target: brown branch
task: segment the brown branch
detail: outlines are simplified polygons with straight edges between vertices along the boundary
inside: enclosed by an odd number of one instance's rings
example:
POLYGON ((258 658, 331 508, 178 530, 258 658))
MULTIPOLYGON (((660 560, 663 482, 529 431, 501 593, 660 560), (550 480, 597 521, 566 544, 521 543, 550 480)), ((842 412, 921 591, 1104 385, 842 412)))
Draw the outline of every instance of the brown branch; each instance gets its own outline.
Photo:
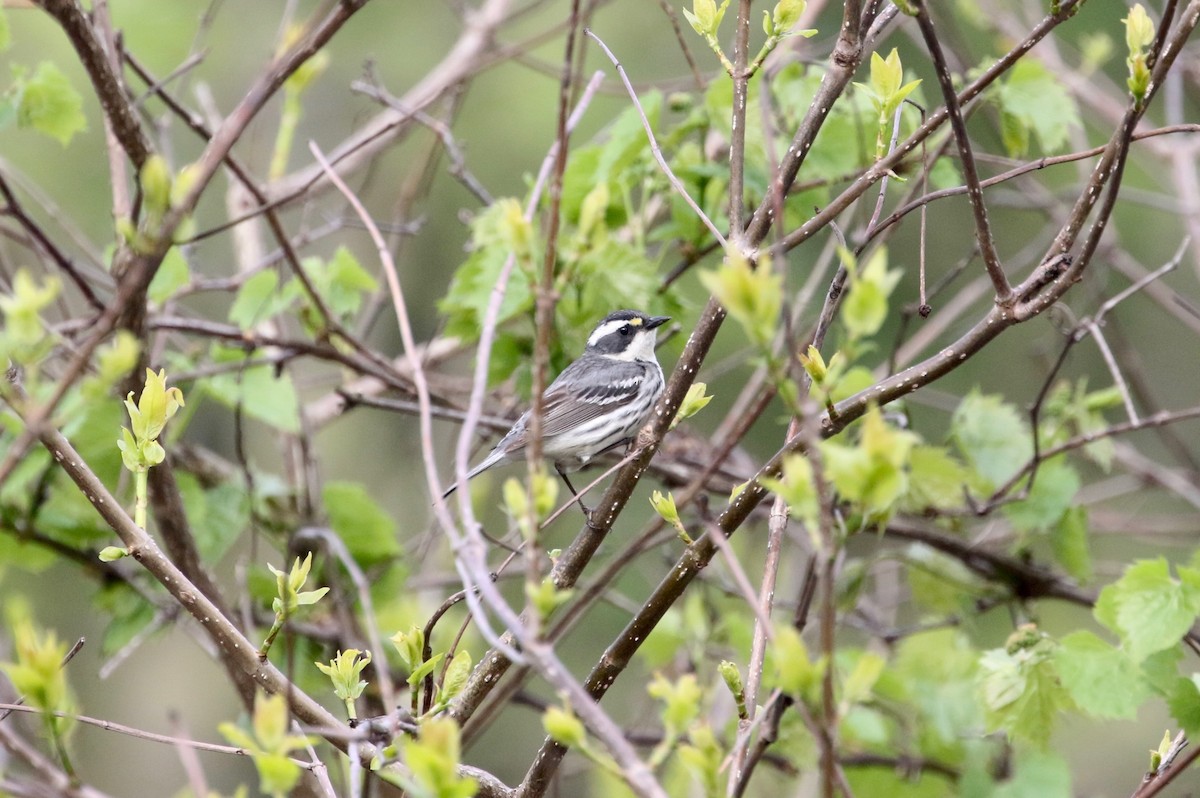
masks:
POLYGON ((1172 746, 1172 753, 1167 754, 1170 758, 1164 761, 1164 766, 1158 770, 1146 774, 1140 787, 1132 793, 1131 798, 1153 798, 1173 782, 1200 757, 1200 747, 1195 746, 1182 758, 1176 759, 1179 752, 1190 742, 1181 731, 1177 736, 1172 746))
MULTIPOLYGON (((895 169, 910 152, 942 126, 948 117, 945 107, 933 111, 921 126, 893 151, 857 177, 846 189, 806 222, 783 237, 782 246, 789 250, 797 246, 825 227, 886 173, 895 169)), ((1056 27, 1071 17, 1085 0, 1067 0, 1059 4, 1057 13, 1048 15, 1021 41, 958 94, 959 107, 965 106, 1016 64, 1030 50, 1056 27)), ((770 224, 770 219, 759 221, 760 214, 764 212, 764 203, 751 221, 752 226, 770 224)), ((811 140, 807 139, 799 143, 806 148, 811 146, 811 140)), ((818 100, 822 98, 823 80, 822 89, 818 89, 818 100)), ((789 157, 797 145, 788 150, 789 157)), ((765 212, 769 215, 771 211, 768 205, 765 212)), ((790 163, 787 155, 784 164, 790 163)))
POLYGON ((103 310, 104 305, 96 295, 91 286, 68 257, 54 243, 34 220, 26 214, 4 176, 0 172, 0 194, 4 197, 6 205, 4 212, 14 217, 20 225, 70 279, 91 306, 97 310, 103 310))
POLYGON ((1009 306, 1013 298, 1013 293, 996 250, 973 154, 965 124, 942 48, 924 0, 913 0, 917 13, 917 20, 928 50, 933 60, 935 71, 943 96, 947 113, 958 149, 968 196, 975 221, 976 237, 985 266, 994 288, 996 303, 1003 307, 1009 306))
POLYGON ((37 4, 57 21, 67 35, 92 83, 99 101, 114 135, 130 160, 139 170, 152 152, 152 147, 126 92, 121 76, 114 68, 114 59, 105 48, 78 0, 36 0, 37 4))
MULTIPOLYGON (((488 0, 465 17, 462 34, 446 52, 446 56, 400 99, 406 109, 425 109, 481 68, 483 57, 494 47, 496 31, 506 19, 511 0, 488 0)), ((338 145, 328 148, 327 158, 344 175, 361 168, 398 136, 408 130, 414 120, 408 115, 389 109, 378 114, 338 145)), ((305 167, 272 183, 267 192, 272 202, 304 196, 312 196, 313 192, 333 188, 322 169, 314 165, 305 167)))

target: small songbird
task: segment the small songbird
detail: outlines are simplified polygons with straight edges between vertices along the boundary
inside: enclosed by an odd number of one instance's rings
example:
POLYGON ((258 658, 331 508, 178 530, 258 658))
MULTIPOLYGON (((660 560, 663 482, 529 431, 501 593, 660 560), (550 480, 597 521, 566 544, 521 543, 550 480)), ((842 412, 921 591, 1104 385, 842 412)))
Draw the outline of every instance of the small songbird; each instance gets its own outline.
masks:
MULTIPOLYGON (((550 460, 573 494, 578 496, 565 473, 580 467, 597 455, 630 440, 647 421, 664 389, 663 373, 655 355, 656 329, 670 319, 664 316, 649 316, 638 311, 620 310, 609 314, 591 331, 584 353, 560 373, 543 393, 542 454, 550 460)), ((488 456, 468 473, 467 480, 498 464, 521 459, 529 440, 530 411, 526 411, 494 448, 488 456)), ((442 496, 447 498, 458 486, 453 484, 442 496)))

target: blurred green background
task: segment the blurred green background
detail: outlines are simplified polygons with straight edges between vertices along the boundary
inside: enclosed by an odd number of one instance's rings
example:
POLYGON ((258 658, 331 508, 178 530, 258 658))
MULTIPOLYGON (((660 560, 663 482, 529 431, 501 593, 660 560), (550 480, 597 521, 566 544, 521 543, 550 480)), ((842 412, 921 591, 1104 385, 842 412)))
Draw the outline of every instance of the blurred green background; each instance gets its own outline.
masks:
MULTIPOLYGON (((469 168, 495 197, 524 195, 554 136, 565 2, 537 3, 500 32, 500 45, 516 45, 549 31, 541 43, 484 71, 465 91, 454 133, 469 168)), ((289 167, 309 164, 308 140, 328 151, 378 109, 348 87, 370 63, 392 94, 400 95, 443 57, 461 31, 456 3, 375 1, 356 16, 329 46, 330 67, 309 92, 289 167)), ((212 4, 177 0, 116 0, 111 11, 126 48, 160 77, 169 74, 189 55, 205 12, 213 12, 200 64, 174 87, 193 108, 198 84, 209 88, 219 112, 231 110, 275 51, 285 11, 301 20, 315 4, 233 0, 212 4)), ((0 132, 0 158, 56 206, 42 215, 104 252, 112 237, 109 176, 99 108, 64 36, 49 18, 33 9, 8 10, 14 46, 1 57, 15 67, 53 59, 84 96, 89 129, 66 146, 12 126, 0 132)), ((174 630, 148 639, 104 681, 95 676, 108 659, 89 643, 70 668, 82 713, 144 729, 216 740, 216 723, 236 717, 241 710, 218 666, 196 652, 195 630, 174 630)), ((406 544, 428 533, 431 525, 414 418, 360 409, 325 427, 317 437, 322 478, 360 482, 396 519, 406 544)), ((989 347, 987 357, 912 397, 908 406, 917 431, 939 442, 957 397, 975 386, 1021 405, 1032 399, 1060 346, 1062 319, 1051 314, 1013 331, 989 347)), ((441 328, 435 305, 464 256, 468 220, 481 206, 441 167, 426 198, 416 206, 421 228, 404 245, 398 263, 418 338, 427 339, 441 328)), ((1101 576, 1113 575, 1103 564, 1195 545, 1200 524, 1161 494, 1095 475, 1091 498, 1108 534, 1095 537, 1101 576), (1122 519, 1146 514, 1176 520, 1176 528, 1149 544, 1121 536, 1122 519)), ((1145 751, 1171 722, 1163 710, 1147 710, 1138 722, 1061 728, 1057 743, 1071 757, 1078 795, 1127 795, 1145 764, 1145 751)), ((648 0, 597 3, 590 25, 613 49, 639 88, 692 89, 690 74, 659 5, 648 0)), ((177 753, 170 748, 84 727, 76 731, 77 767, 94 786, 131 798, 172 795, 186 784, 177 753)), ((1200 392, 1192 331, 1143 300, 1121 306, 1109 324, 1127 347, 1139 353, 1162 407, 1187 406, 1200 392)), ((1149 270, 1168 260, 1182 239, 1182 210, 1164 185, 1163 160, 1134 156, 1110 235, 1149 270)), ((64 566, 34 575, 11 569, 0 573, 0 603, 25 596, 39 621, 68 639, 100 640, 105 620, 90 605, 95 588, 64 566)), ((515 784, 541 736, 535 711, 510 710, 467 755, 468 760, 515 784)), ((423 131, 394 148, 351 181, 378 219, 389 219, 399 187, 422 163, 429 136, 423 131)), ((1026 208, 1026 196, 1016 185, 988 193, 1000 254, 1011 259, 1047 235, 1043 213, 1026 208)), ((745 343, 731 326, 719 339, 703 374, 717 400, 693 425, 702 432, 711 430, 747 375, 745 343)), ((933 280, 969 251, 973 235, 967 204, 956 198, 930 207, 928 259, 933 280)), ((601 68, 609 77, 574 135, 577 143, 591 139, 630 104, 601 53, 589 46, 584 74, 601 68)), ((624 609, 604 605, 565 644, 571 666, 584 670, 628 617, 624 609)), ((1123 3, 1095 1, 1064 29, 1056 45, 1071 54, 1084 37, 1104 31, 1119 45, 1123 3)), ((279 102, 276 97, 241 140, 235 153, 261 171, 273 147, 279 102)), ((229 412, 209 405, 194 420, 187 437, 231 457, 233 436, 229 412)), ((233 237, 220 234, 193 247, 188 260, 208 278, 234 274, 233 237)), ((1070 301, 1078 316, 1127 282, 1100 258, 1070 301)), ((255 779, 249 762, 200 753, 211 787, 226 793, 255 779)), ((683 331, 659 355, 669 369, 705 298, 692 273, 679 286, 683 331)), ((897 296, 915 302, 916 218, 891 242, 892 263, 910 271, 897 296)), ((893 30, 880 47, 899 47, 909 70, 927 79, 921 91, 931 108, 933 80, 908 27, 893 30)), ((649 554, 619 586, 638 602, 664 570, 670 550, 649 554)), ((771 410, 745 446, 757 463, 777 449, 784 426, 782 407, 771 410)), ((831 3, 815 22, 821 34, 797 47, 796 58, 824 59, 841 14, 831 3)), ((329 255, 340 244, 352 248, 364 264, 376 263, 369 239, 355 224, 306 251, 329 255)), ((631 675, 618 683, 605 705, 648 720, 641 682, 631 675)), ((283 214, 291 230, 349 214, 328 197, 283 214)), ((993 33, 963 22, 949 34, 981 60, 999 51, 993 33)), ((1066 372, 1104 386, 1110 379, 1093 346, 1078 347, 1066 372)), ((789 254, 789 289, 799 287, 826 242, 813 240, 789 254)), ((250 425, 248 438, 254 462, 269 470, 280 458, 269 429, 250 425)), ((1059 166, 1044 176, 1047 189, 1069 197, 1087 173, 1087 164, 1059 166)), ((170 159, 177 168, 201 151, 195 136, 169 120, 170 159)), ((1081 610, 1050 605, 1041 620, 1055 632, 1093 624, 1081 610)), ((201 230, 224 219, 222 175, 196 215, 201 230)), ((979 113, 970 126, 981 151, 1003 153, 990 116, 979 113)), ((325 395, 339 375, 317 368, 299 387, 306 400, 325 395)), ((1163 281, 1184 296, 1197 296, 1195 258, 1163 281)), ((985 616, 978 633, 998 646, 1012 628, 1005 612, 985 616)), ((400 352, 390 311, 372 331, 372 342, 387 353, 400 352)), ((1089 147, 1103 142, 1108 128, 1090 119, 1071 141, 1089 147)), ((761 558, 762 540, 750 533, 736 540, 745 563, 761 558)), ((454 427, 438 427, 444 470, 449 474, 454 427)), ((1120 85, 1124 75, 1120 57, 1112 56, 1099 73, 1120 85)), ((575 531, 573 518, 550 534, 549 546, 564 545, 575 531)), ((689 30, 688 43, 708 76, 711 59, 689 30)), ((1187 83, 1186 118, 1197 119, 1195 79, 1187 83)), ((926 354, 966 328, 960 321, 923 349, 926 354)), ((1152 454, 1162 452, 1150 435, 1132 439, 1152 454)), ((797 575, 785 575, 779 594, 792 595, 797 575)), ((6 273, 16 268, 11 249, 0 248, 6 273)), ((1199 430, 1194 422, 1179 429, 1193 445, 1199 430)), ((606 547, 618 546, 630 523, 616 530, 606 547)), ((1037 248, 1011 268, 1023 274, 1037 248)), ((148 103, 157 119, 161 104, 148 103)))

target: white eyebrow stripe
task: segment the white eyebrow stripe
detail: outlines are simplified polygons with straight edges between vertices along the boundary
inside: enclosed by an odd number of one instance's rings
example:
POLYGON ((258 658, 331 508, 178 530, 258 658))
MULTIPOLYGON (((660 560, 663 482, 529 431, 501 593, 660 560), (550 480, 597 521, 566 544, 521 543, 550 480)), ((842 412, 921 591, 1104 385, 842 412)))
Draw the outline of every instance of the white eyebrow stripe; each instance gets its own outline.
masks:
POLYGON ((596 328, 587 341, 587 346, 594 346, 603 338, 615 332, 627 324, 629 320, 621 319, 615 319, 604 323, 596 328))

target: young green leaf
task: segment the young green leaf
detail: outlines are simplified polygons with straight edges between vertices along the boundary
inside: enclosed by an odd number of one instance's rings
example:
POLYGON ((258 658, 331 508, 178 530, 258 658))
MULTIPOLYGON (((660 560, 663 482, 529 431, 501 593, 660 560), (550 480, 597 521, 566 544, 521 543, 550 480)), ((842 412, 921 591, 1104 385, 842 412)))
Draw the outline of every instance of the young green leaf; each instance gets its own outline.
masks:
POLYGON ((701 282, 725 308, 745 331, 752 342, 761 347, 766 346, 774 334, 781 307, 783 277, 772 272, 768 259, 763 258, 753 270, 746 259, 731 248, 721 266, 714 271, 701 272, 700 277, 701 282))
POLYGON ((680 537, 689 545, 692 541, 680 519, 673 495, 669 493, 665 494, 655 489, 650 498, 650 502, 656 513, 666 522, 676 529, 680 537))
POLYGON ((995 97, 1002 111, 1004 128, 1003 135, 1005 145, 1011 157, 1020 157, 1026 154, 1032 133, 1042 151, 1047 154, 1059 152, 1067 143, 1070 129, 1082 126, 1079 107, 1058 76, 1036 59, 1024 58, 1015 64, 998 86, 995 97))
POLYGON ((586 733, 582 723, 568 708, 552 707, 546 710, 543 716, 543 727, 549 737, 564 746, 574 748, 582 747, 586 741, 586 733))
POLYGON ((395 519, 381 508, 371 497, 361 483, 343 482, 328 482, 322 491, 322 498, 329 517, 329 523, 357 562, 364 566, 370 566, 399 556, 401 551, 398 539, 395 519))
POLYGON ((346 704, 348 715, 351 719, 356 717, 354 702, 367 686, 367 681, 359 679, 361 672, 371 661, 370 652, 361 652, 355 649, 337 652, 336 657, 327 664, 319 662, 314 663, 320 671, 328 676, 333 684, 335 695, 346 704))
POLYGON ((460 648, 455 654, 447 669, 440 692, 440 703, 447 704, 457 698, 465 686, 471 670, 472 660, 470 653, 464 648, 460 648))
POLYGON ((998 396, 986 396, 974 391, 965 397, 954 412, 951 423, 951 437, 959 451, 981 477, 987 481, 989 489, 1005 483, 1017 470, 1025 465, 1032 455, 1031 432, 1012 406, 1007 404, 998 396))
POLYGON ((1166 558, 1139 561, 1128 567, 1122 577, 1102 590, 1094 611, 1096 619, 1119 635, 1128 654, 1134 662, 1140 663, 1152 654, 1177 645, 1200 614, 1200 570, 1182 566, 1178 567, 1179 579, 1171 578, 1166 558))
POLYGON ((714 397, 706 393, 706 382, 695 382, 689 388, 671 424, 672 429, 682 421, 693 416, 709 404, 714 397))
POLYGON ((527 598, 542 620, 548 619, 556 609, 570 599, 575 591, 568 589, 559 591, 551 577, 546 577, 534 586, 526 583, 525 590, 527 598))
POLYGON ((1007 648, 986 651, 980 659, 982 696, 992 728, 1003 730, 1014 738, 1029 741, 1042 748, 1048 743, 1055 719, 1065 710, 1072 706, 1071 698, 1061 683, 1054 660, 1057 644, 1030 624, 1011 635, 1007 648))
POLYGON ((734 697, 739 719, 748 719, 748 712, 746 704, 746 698, 741 673, 736 664, 727 660, 723 660, 718 665, 718 672, 730 693, 734 697))
POLYGON ((39 64, 31 77, 19 76, 14 89, 20 98, 17 107, 17 121, 19 128, 31 127, 59 141, 65 148, 77 133, 86 130, 87 124, 82 109, 82 99, 56 65, 48 60, 39 64))
POLYGON ((790 695, 802 700, 808 700, 819 681, 826 665, 823 661, 814 663, 810 658, 806 647, 798 632, 792 626, 778 626, 775 631, 775 649, 771 652, 774 670, 774 684, 790 695))
POLYGON ((4 316, 4 326, 1 340, 8 355, 12 357, 23 351, 32 351, 47 335, 40 315, 41 311, 53 302, 61 289, 61 281, 56 277, 48 277, 42 285, 37 284, 26 268, 18 268, 13 278, 11 294, 0 294, 0 311, 4 316))
POLYGON ((1142 702, 1150 696, 1150 691, 1139 669, 1126 653, 1113 647, 1089 631, 1076 631, 1063 638, 1054 653, 1055 663, 1062 682, 1078 707, 1094 717, 1134 719, 1142 702))
POLYGON ((413 625, 408 632, 401 631, 394 634, 390 639, 401 658, 411 672, 421 665, 423 658, 423 653, 425 638, 423 628, 413 625))
POLYGON ((650 695, 663 703, 661 717, 666 735, 670 738, 677 738, 686 732, 691 723, 698 717, 701 707, 702 691, 695 675, 688 673, 673 681, 669 680, 661 674, 657 674, 646 690, 650 695))
POLYGON ((221 723, 218 729, 230 743, 248 750, 258 772, 261 791, 271 795, 282 795, 290 792, 300 779, 301 769, 290 757, 291 752, 305 747, 312 742, 305 736, 286 733, 290 718, 286 697, 281 694, 270 696, 258 692, 255 697, 254 711, 252 721, 253 735, 232 723, 221 723))
POLYGON ((1127 84, 1132 95, 1140 102, 1144 97, 1149 85, 1151 74, 1145 50, 1153 40, 1155 31, 1153 24, 1141 3, 1137 3, 1130 10, 1127 16, 1122 20, 1125 24, 1126 41, 1128 52, 1127 63, 1129 70, 1127 84))
POLYGON ((810 461, 803 455, 796 454, 785 457, 780 479, 762 479, 762 484, 785 501, 794 515, 807 526, 810 532, 815 532, 819 527, 819 498, 810 461))

